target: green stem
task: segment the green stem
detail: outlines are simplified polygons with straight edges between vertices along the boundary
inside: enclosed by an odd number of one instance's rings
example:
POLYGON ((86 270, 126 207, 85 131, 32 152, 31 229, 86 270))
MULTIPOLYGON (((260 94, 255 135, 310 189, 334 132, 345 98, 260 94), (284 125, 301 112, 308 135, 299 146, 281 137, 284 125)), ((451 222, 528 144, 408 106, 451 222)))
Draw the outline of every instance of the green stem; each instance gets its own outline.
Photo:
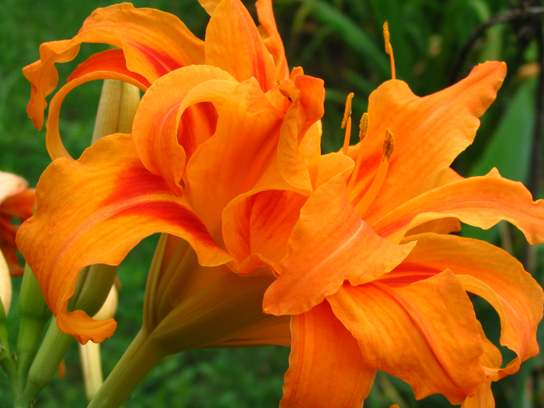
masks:
POLYGON ((28 373, 40 346, 45 325, 51 316, 51 312, 48 307, 45 301, 39 284, 32 270, 26 264, 22 283, 18 305, 18 311, 20 320, 19 333, 17 345, 17 368, 19 375, 19 391, 22 392, 25 387, 28 373))
POLYGON ((98 391, 91 400, 87 408, 118 408, 122 403, 132 392, 148 372, 166 356, 163 350, 155 344, 145 332, 140 331, 98 391))
POLYGON ((56 372, 70 345, 74 339, 73 337, 60 331, 57 326, 56 319, 52 319, 47 332, 29 371, 26 386, 23 393, 17 402, 16 408, 25 408, 31 406, 32 402, 38 394, 50 381, 56 372))

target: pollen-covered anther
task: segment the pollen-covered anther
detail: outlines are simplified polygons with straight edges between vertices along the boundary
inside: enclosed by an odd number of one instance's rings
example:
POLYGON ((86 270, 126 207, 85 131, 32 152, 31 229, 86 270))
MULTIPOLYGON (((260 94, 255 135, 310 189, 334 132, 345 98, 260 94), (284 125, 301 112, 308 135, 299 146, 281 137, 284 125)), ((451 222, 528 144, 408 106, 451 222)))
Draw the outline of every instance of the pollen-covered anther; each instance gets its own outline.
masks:
POLYGON ((358 203, 354 203, 356 210, 362 217, 374 201, 383 185, 385 181, 390 163, 391 158, 394 148, 394 138, 392 132, 388 129, 386 129, 385 139, 382 150, 382 159, 372 183, 362 198, 358 203))
POLYGON ((342 122, 341 129, 346 128, 344 141, 342 150, 343 154, 347 155, 350 141, 351 133, 351 124, 352 104, 352 100, 354 96, 353 92, 348 94, 346 101, 344 115, 342 122))
POLYGON ((351 116, 352 112, 352 100, 354 96, 354 92, 352 92, 348 94, 345 105, 345 109, 341 126, 342 130, 346 127, 348 120, 351 116))
POLYGON ((385 21, 384 25, 383 26, 383 33, 385 44, 385 52, 390 56, 391 70, 392 79, 396 79, 396 72, 395 67, 394 56, 392 46, 390 40, 390 34, 389 30, 388 21, 385 21))
POLYGON ((386 133, 384 142, 382 150, 382 163, 386 158, 389 163, 391 161, 391 157, 394 150, 394 137, 392 133, 389 129, 386 129, 386 133))
POLYGON ((360 121, 359 128, 359 139, 362 141, 366 136, 368 125, 368 114, 366 111, 362 116, 360 121))

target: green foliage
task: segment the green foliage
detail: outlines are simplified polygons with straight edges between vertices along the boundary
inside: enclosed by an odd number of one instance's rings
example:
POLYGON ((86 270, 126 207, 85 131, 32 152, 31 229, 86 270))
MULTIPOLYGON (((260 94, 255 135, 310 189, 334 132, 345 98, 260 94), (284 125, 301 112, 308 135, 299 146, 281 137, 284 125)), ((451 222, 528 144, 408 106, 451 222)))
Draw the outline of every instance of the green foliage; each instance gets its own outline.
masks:
MULTIPOLYGON (((389 20, 398 78, 406 81, 417 95, 428 95, 447 86, 451 69, 460 50, 475 28, 495 14, 509 9, 514 1, 502 0, 278 0, 275 4, 277 24, 284 40, 290 67, 302 65, 306 73, 324 78, 327 90, 326 115, 323 121, 323 149, 327 152, 338 150, 344 137, 340 127, 346 94, 356 92, 353 106, 354 118, 358 118, 366 110, 369 93, 391 76, 388 58, 383 49, 382 23, 389 20)), ((106 0, 79 0, 76 8, 73 1, 37 2, 29 0, 4 0, 0 23, 0 169, 22 175, 34 185, 49 162, 44 143, 45 132, 35 130, 25 112, 30 88, 20 71, 22 67, 38 59, 39 43, 72 37, 94 8, 114 3, 106 0)), ((249 349, 193 350, 165 361, 150 374, 134 397, 125 404, 129 407, 276 407, 281 396, 282 377, 287 367, 288 349, 271 347, 249 349)), ((494 105, 484 117, 476 141, 454 164, 462 176, 483 174, 496 166, 505 177, 526 182, 529 170, 534 104, 534 80, 521 79, 520 69, 535 61, 535 48, 529 41, 519 41, 518 28, 503 23, 488 29, 469 54, 460 76, 465 76, 472 65, 490 59, 505 60, 509 68, 509 75, 494 105)), ((123 286, 118 314, 119 327, 114 337, 103 344, 104 370, 109 372, 140 327, 145 281, 156 238, 152 237, 137 247, 120 267, 119 275, 123 286)), ((90 83, 79 87, 68 96, 61 112, 61 133, 69 151, 77 157, 90 142, 101 83, 90 83)), ((525 364, 518 377, 501 381, 495 388, 498 407, 535 407, 544 404, 543 359, 538 357, 525 364)), ((76 347, 72 348, 66 359, 67 375, 63 380, 56 379, 40 395, 37 406, 41 408, 68 406, 75 408, 86 406, 76 347)), ((442 397, 431 397, 415 403, 409 386, 380 372, 367 406, 375 408, 397 403, 404 407, 440 407, 449 405, 442 397)), ((207 17, 195 0, 134 0, 136 6, 154 7, 176 14, 200 37, 204 36, 207 17)), ((71 64, 58 64, 62 84, 76 65, 92 53, 105 48, 99 45, 84 45, 80 56, 71 64)), ((479 233, 479 237, 503 243, 510 234, 516 244, 516 235, 508 227, 479 233)), ((497 329, 497 319, 489 307, 476 301, 477 312, 482 319, 497 329)), ((8 381, 0 375, 0 407, 11 406, 8 381)), ((8 319, 9 333, 18 333, 13 310, 8 319)), ((544 272, 540 260, 535 271, 541 282, 544 272)), ((542 259, 542 248, 537 248, 537 259, 542 259)), ((252 2, 246 2, 254 12, 252 2)))

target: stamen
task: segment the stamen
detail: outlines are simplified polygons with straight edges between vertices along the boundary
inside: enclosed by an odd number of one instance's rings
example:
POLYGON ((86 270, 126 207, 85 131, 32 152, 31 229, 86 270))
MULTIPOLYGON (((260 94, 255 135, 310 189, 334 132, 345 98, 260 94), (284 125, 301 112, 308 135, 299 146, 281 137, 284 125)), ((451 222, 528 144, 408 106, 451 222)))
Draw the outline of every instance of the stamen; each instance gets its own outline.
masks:
POLYGON ((390 56, 391 70, 392 79, 396 79, 396 72, 393 51, 390 41, 390 34, 388 25, 388 21, 385 21, 384 25, 383 26, 383 34, 385 42, 385 52, 390 56))
POLYGON ((351 124, 352 104, 352 100, 354 96, 353 92, 348 94, 345 106, 344 116, 342 122, 341 128, 343 129, 346 128, 344 142, 342 150, 343 154, 347 155, 351 134, 351 124))
POLYGON ((393 151, 394 149, 394 138, 392 132, 388 129, 387 129, 382 151, 382 159, 375 177, 370 187, 362 199, 355 207, 355 208, 359 215, 363 216, 366 211, 374 201, 378 194, 385 180, 393 151))
POLYGON ((363 146, 362 142, 366 136, 368 124, 368 113, 365 112, 362 116, 360 122, 359 127, 360 131, 359 132, 359 136, 360 142, 359 149, 355 163, 355 167, 352 173, 348 186, 348 191, 349 193, 352 189, 358 174, 361 164, 362 158, 363 146))

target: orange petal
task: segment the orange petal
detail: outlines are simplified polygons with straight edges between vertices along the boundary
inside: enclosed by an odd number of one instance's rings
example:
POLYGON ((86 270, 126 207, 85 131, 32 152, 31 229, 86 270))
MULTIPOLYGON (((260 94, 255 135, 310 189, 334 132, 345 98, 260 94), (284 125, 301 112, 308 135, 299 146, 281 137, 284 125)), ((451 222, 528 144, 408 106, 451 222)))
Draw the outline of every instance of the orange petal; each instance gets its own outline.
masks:
POLYGON ((222 0, 214 8, 206 30, 205 45, 205 58, 206 64, 219 67, 233 75, 238 81, 242 82, 253 77, 257 79, 263 91, 267 91, 276 85, 274 81, 275 77, 275 69, 273 60, 268 51, 250 14, 240 0, 222 0))
POLYGON ((395 139, 395 148, 384 184, 379 195, 363 216, 371 225, 386 213, 392 209, 440 184, 451 163, 473 140, 480 123, 478 119, 486 110, 493 101, 506 73, 506 64, 498 62, 489 62, 476 66, 467 78, 452 86, 435 94, 422 98, 415 96, 406 83, 397 80, 387 81, 371 94, 369 101, 369 124, 366 138, 362 144, 363 152, 362 167, 368 170, 360 173, 356 185, 359 192, 353 204, 360 200, 370 185, 381 161, 383 139, 386 129, 390 129, 395 139))
POLYGON ((202 142, 206 140, 214 133, 217 119, 216 110, 210 102, 220 105, 229 94, 233 91, 237 84, 228 73, 217 68, 208 66, 188 66, 172 72, 158 79, 143 96, 134 120, 133 136, 140 158, 147 169, 155 174, 160 174, 168 183, 173 191, 182 194, 182 188, 179 183, 185 173, 186 157, 191 155, 202 142))
POLYGON ((56 88, 58 80, 58 72, 53 64, 57 62, 68 62, 75 58, 79 51, 80 44, 85 42, 110 44, 123 49, 128 69, 145 77, 150 83, 166 73, 180 67, 204 62, 204 43, 194 36, 178 18, 168 13, 153 9, 136 9, 129 2, 95 10, 85 22, 77 35, 73 39, 43 43, 40 47, 40 59, 23 69, 24 76, 32 83, 31 99, 27 111, 38 130, 43 125, 43 113, 47 104, 44 98, 56 88))
POLYGON ((353 285, 369 282, 390 271, 407 256, 414 244, 404 245, 396 245, 376 235, 372 229, 360 217, 348 199, 346 188, 346 179, 351 171, 351 166, 322 185, 312 194, 300 211, 300 219, 295 226, 288 243, 288 251, 283 263, 281 275, 266 291, 263 305, 265 312, 277 315, 304 313, 323 301, 325 297, 333 294, 340 289, 345 280, 349 280, 353 285))
POLYGON ((155 232, 164 232, 179 236, 190 242, 197 253, 201 264, 211 266, 227 263, 231 258, 213 242, 205 227, 195 214, 178 199, 163 180, 147 171, 140 161, 130 135, 117 134, 104 138, 85 151, 77 162, 61 158, 55 161, 46 169, 38 185, 36 214, 21 226, 17 239, 18 245, 41 285, 46 301, 57 317, 59 326, 83 343, 90 339, 96 342, 112 335, 114 327, 111 323, 95 323, 83 312, 67 314, 67 303, 73 292, 80 269, 87 265, 102 263, 112 265, 119 264, 129 251, 143 238, 155 232))
POLYGON ((454 217, 459 219, 463 222, 484 229, 488 229, 502 220, 506 220, 517 226, 525 235, 530 244, 544 243, 544 200, 533 201, 530 193, 521 183, 502 178, 495 168, 490 173, 485 176, 468 178, 457 182, 453 182, 432 190, 415 198, 390 212, 381 219, 372 225, 377 234, 394 242, 399 242, 408 230, 429 221, 443 218, 454 217))
POLYGON ((229 202, 241 194, 280 187, 288 187, 281 177, 277 169, 277 147, 280 127, 282 122, 281 114, 270 104, 254 78, 239 85, 225 101, 220 110, 214 135, 200 146, 191 158, 187 166, 187 175, 186 192, 196 213, 200 215, 210 232, 217 240, 221 240, 221 219, 222 211, 229 202))
POLYGON ((289 78, 288 66, 285 54, 283 43, 279 34, 276 24, 272 6, 272 0, 257 0, 256 7, 259 21, 261 24, 260 29, 266 33, 263 37, 263 41, 266 47, 274 59, 275 67, 275 80, 282 82, 289 78))
POLYGON ((46 126, 47 130, 46 137, 46 146, 50 156, 53 160, 62 157, 73 159, 67 151, 62 141, 59 131, 59 116, 61 107, 64 100, 68 93, 76 87, 82 84, 93 80, 110 79, 114 79, 127 82, 139 88, 145 92, 149 86, 149 82, 139 74, 131 72, 126 68, 126 62, 122 50, 109 50, 91 56, 88 60, 78 66, 68 79, 67 84, 60 89, 51 100, 46 126))
MULTIPOLYGON (((517 356, 505 369, 500 370, 494 378, 496 380, 517 371, 521 362, 538 354, 539 348, 536 338, 537 327, 543 316, 544 293, 538 284, 516 259, 503 250, 483 241, 465 238, 432 234, 423 234, 408 238, 406 241, 417 240, 416 246, 399 269, 404 270, 417 270, 423 267, 427 270, 439 271, 448 268, 453 272, 466 290, 482 297, 492 305, 499 315, 501 322, 501 334, 500 343, 516 352, 517 356)), ((492 368, 500 368, 500 360, 498 366, 486 366, 492 368)))
POLYGON ((307 312, 293 317, 291 325, 292 337, 292 343, 289 361, 289 368, 285 375, 283 390, 284 395, 279 408, 319 407, 337 408, 360 408, 371 389, 376 370, 369 368, 365 363, 355 339, 342 325, 333 314, 328 303, 324 302, 307 312))
POLYGON ((479 361, 483 348, 473 307, 467 295, 452 273, 445 271, 433 277, 404 286, 393 287, 377 282, 353 287, 346 284, 334 295, 327 298, 335 314, 349 331, 357 338, 365 361, 370 367, 387 372, 409 383, 418 399, 434 393, 441 393, 454 405, 462 402, 468 395, 472 395, 486 378, 479 361))

